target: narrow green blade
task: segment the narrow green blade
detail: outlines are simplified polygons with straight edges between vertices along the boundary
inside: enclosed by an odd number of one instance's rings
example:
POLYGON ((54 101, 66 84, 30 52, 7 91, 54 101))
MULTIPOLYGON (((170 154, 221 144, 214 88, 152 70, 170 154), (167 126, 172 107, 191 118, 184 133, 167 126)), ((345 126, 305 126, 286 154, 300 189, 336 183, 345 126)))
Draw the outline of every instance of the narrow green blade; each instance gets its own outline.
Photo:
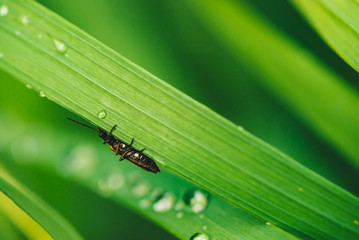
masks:
POLYGON ((296 6, 306 18, 335 52, 341 57, 352 67, 357 71, 359 71, 359 48, 357 44, 359 37, 359 6, 357 1, 353 0, 315 0, 311 1, 301 0, 292 0, 294 6, 296 6))
POLYGON ((23 186, 5 171, 5 169, 0 165, 0 190, 11 199, 22 209, 26 212, 36 221, 55 239, 83 239, 70 224, 65 219, 49 206, 42 200, 23 186))
POLYGON ((136 136, 135 148, 146 147, 146 153, 154 157, 161 169, 168 169, 251 214, 277 225, 296 234, 320 239, 345 238, 359 238, 358 218, 359 199, 302 166, 287 156, 185 95, 129 61, 56 15, 32 1, 15 2, 7 0, 2 2, 8 7, 9 11, 0 21, 0 38, 4 48, 0 66, 10 72, 35 90, 40 91, 40 96, 45 96, 107 130, 117 123, 121 127, 113 133, 125 140, 136 136), (28 21, 24 21, 23 16, 27 16, 28 21))

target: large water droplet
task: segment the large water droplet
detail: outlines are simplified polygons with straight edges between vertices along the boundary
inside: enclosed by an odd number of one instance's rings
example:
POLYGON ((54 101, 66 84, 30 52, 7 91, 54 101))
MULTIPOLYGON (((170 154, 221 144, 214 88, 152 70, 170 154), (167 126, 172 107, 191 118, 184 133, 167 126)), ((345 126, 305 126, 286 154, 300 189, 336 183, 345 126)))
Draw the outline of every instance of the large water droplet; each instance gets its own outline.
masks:
POLYGON ((157 212, 165 212, 169 211, 172 207, 175 201, 175 196, 172 194, 167 192, 167 193, 162 194, 157 200, 154 204, 153 206, 153 210, 157 212))
POLYGON ((55 38, 51 36, 49 37, 51 37, 55 47, 58 52, 65 54, 68 49, 68 44, 65 42, 55 38))
POLYGON ((2 5, 0 8, 0 16, 5 16, 9 13, 9 9, 6 5, 2 5))
POLYGON ((192 235, 190 239, 191 240, 208 240, 210 239, 209 236, 203 233, 197 233, 193 235, 192 235))
POLYGON ((199 190, 194 190, 187 192, 184 197, 184 201, 190 208, 194 213, 200 213, 204 211, 206 209, 208 201, 208 195, 199 190))
POLYGON ((106 118, 107 114, 108 113, 104 110, 103 110, 101 111, 97 114, 98 119, 99 118, 102 119, 106 118))

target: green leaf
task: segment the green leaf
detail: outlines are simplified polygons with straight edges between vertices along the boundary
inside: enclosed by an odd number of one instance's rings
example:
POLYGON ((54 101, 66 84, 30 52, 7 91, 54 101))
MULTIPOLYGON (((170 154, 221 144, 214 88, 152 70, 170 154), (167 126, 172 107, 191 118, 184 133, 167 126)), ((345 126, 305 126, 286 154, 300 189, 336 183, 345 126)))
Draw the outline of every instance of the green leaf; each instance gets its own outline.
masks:
MULTIPOLYGON (((357 198, 302 166, 287 156, 175 89, 113 51, 77 28, 35 2, 31 1, 16 2, 10 1, 3 1, 8 7, 9 13, 0 20, 0 39, 7 48, 3 50, 3 57, 0 62, 0 67, 7 70, 34 89, 40 92, 40 96, 45 96, 107 130, 117 123, 120 127, 113 133, 127 142, 134 135, 136 139, 134 146, 138 148, 147 147, 146 153, 154 158, 163 172, 167 169, 200 186, 230 203, 262 219, 301 236, 321 239, 344 238, 359 238, 359 231, 357 223, 359 202, 357 198), (27 16, 29 21, 24 23, 22 16, 27 16)), ((279 54, 288 54, 284 49, 279 54)))
MULTIPOLYGON (((225 43, 231 53, 256 76, 261 83, 283 101, 294 112, 325 140, 347 157, 355 166, 359 168, 359 152, 356 145, 359 141, 359 131, 353 131, 359 124, 359 116, 358 112, 359 98, 358 93, 345 84, 345 80, 329 69, 314 56, 279 32, 272 26, 267 23, 251 9, 244 4, 239 2, 235 4, 230 1, 203 1, 186 1, 194 13, 213 34, 219 40, 225 43)), ((316 1, 304 1, 309 5, 316 1)))
MULTIPOLYGON (((0 190, 19 206, 22 209, 26 212, 36 221, 55 239, 83 239, 72 227, 65 219, 49 206, 42 200, 34 194, 25 188, 22 184, 17 181, 10 175, 6 171, 1 165, 0 168, 0 190)), ((36 235, 39 237, 38 233, 28 233, 34 235, 36 235)), ((41 235, 43 240, 46 235, 41 235)), ((36 229, 32 229, 33 232, 36 229)))
POLYGON ((357 1, 351 0, 331 0, 327 1, 319 0, 308 1, 304 0, 292 0, 294 6, 296 6, 314 28, 337 54, 341 57, 352 67, 357 71, 359 71, 359 48, 357 44, 359 37, 359 7, 357 1))
POLYGON ((23 236, 22 236, 17 232, 15 228, 2 212, 0 210, 0 239, 6 239, 19 240, 23 239, 23 236))
MULTIPOLYGON (((11 172, 16 172, 21 167, 31 166, 49 170, 89 188, 103 196, 120 203, 132 209, 157 223, 181 239, 188 239, 196 233, 204 233, 212 239, 296 239, 298 238, 271 224, 260 220, 242 211, 225 201, 163 169, 161 173, 156 175, 150 174, 128 162, 117 162, 118 158, 106 147, 100 144, 101 140, 94 135, 92 140, 78 134, 73 135, 74 131, 69 129, 67 131, 51 130, 46 127, 17 121, 12 117, 1 115, 0 121, 3 128, 11 129, 13 134, 7 139, 5 148, 9 149, 14 143, 18 143, 19 154, 15 154, 13 161, 4 162, 11 172), (27 140, 23 136, 32 136, 30 141, 39 149, 38 157, 34 158, 31 153, 26 151, 27 140), (190 200, 196 192, 197 204, 190 204, 190 200), (21 124, 22 129, 15 128, 21 124), (57 146, 55 150, 50 146, 57 146)), ((79 128, 83 133, 87 133, 87 129, 79 128)), ((72 123, 68 123, 70 128, 74 127, 72 123)), ((142 227, 138 225, 135 230, 142 227)), ((7 159, 11 159, 10 153, 7 159)))

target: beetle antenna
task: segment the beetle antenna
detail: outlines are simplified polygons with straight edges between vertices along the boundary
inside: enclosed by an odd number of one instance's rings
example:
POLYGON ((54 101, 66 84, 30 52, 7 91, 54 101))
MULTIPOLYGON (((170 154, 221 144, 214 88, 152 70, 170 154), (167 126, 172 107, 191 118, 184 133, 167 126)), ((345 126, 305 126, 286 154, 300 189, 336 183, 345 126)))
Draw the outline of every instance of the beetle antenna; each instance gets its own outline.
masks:
POLYGON ((99 132, 98 129, 92 127, 79 122, 72 119, 68 117, 67 118, 67 119, 74 122, 78 124, 86 127, 94 130, 98 132, 99 132))

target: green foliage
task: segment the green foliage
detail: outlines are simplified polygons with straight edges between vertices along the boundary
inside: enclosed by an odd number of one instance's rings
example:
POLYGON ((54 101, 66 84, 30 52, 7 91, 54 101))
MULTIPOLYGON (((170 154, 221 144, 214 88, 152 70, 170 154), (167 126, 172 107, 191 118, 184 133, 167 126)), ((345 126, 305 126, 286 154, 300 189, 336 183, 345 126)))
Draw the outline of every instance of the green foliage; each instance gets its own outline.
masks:
POLYGON ((0 187, 1 191, 14 201, 17 205, 25 211, 45 229, 53 238, 58 239, 83 239, 72 227, 65 219, 54 210, 38 197, 32 193, 23 186, 7 173, 5 169, 0 165, 0 171, 1 175, 0 180, 0 187))
MULTIPOLYGON (((178 237, 188 239, 197 232, 204 232, 212 239, 290 239, 295 237, 280 228, 305 238, 332 239, 336 238, 353 239, 358 238, 358 212, 359 202, 356 197, 305 167, 184 94, 136 65, 84 32, 35 2, 29 1, 18 2, 3 0, 0 5, 8 8, 0 19, 0 40, 2 44, 0 66, 40 94, 88 120, 94 124, 108 130, 115 124, 121 126, 113 133, 127 142, 134 135, 136 139, 134 146, 139 149, 146 146, 146 152, 158 162, 161 172, 155 176, 127 163, 108 160, 114 158, 113 153, 98 144, 89 143, 84 134, 55 130, 19 121, 11 114, 3 114, 1 124, 2 130, 12 129, 12 137, 4 136, 1 140, 5 152, 6 164, 17 178, 22 178, 18 167, 25 168, 35 166, 50 174, 59 175, 132 209, 157 223, 178 237), (202 214, 191 209, 187 195, 195 190, 202 191, 208 203, 202 214), (157 205, 164 202, 171 206, 163 212, 157 205), (22 159, 28 159, 28 163, 21 163, 22 159)), ((359 131, 352 131, 358 124, 356 109, 358 98, 356 92, 345 85, 340 77, 328 69, 309 53, 301 49, 255 14, 246 6, 225 1, 187 1, 188 6, 195 19, 199 18, 213 36, 225 46, 231 57, 240 63, 280 99, 285 102, 316 131, 356 164, 359 158, 355 149, 359 131), (332 99, 335 105, 328 105, 328 99, 332 99), (240 28, 243 34, 237 34, 236 28, 240 28)), ((184 73, 175 67, 176 60, 158 61, 156 70, 172 66, 161 73, 172 75, 181 81, 180 75, 195 76, 200 68, 184 73)), ((63 126, 67 114, 50 106, 44 117, 43 122, 58 114, 57 126, 63 126)), ((124 46, 141 47, 140 40, 123 36, 124 46)), ((183 81, 176 86, 190 89, 194 83, 183 81)), ((146 28, 152 25, 139 21, 140 36, 146 28)), ((35 118, 42 114, 33 105, 30 114, 35 118)), ((19 99, 8 105, 21 107, 24 100, 19 99)), ((82 127, 68 123, 66 128, 71 129, 82 127)), ((170 59, 169 54, 159 52, 164 59, 170 59)), ((152 50, 148 62, 155 56, 157 51, 152 50)), ((234 83, 227 90, 237 89, 234 83)), ((204 69, 208 75, 215 70, 204 69)), ((171 7, 170 3, 156 4, 171 7)), ((180 46, 175 44, 176 51, 180 52, 180 46)), ((219 77, 226 78, 225 74, 217 73, 219 77)), ((100 5, 93 13, 100 13, 100 5)), ((138 226, 134 226, 131 231, 138 231, 138 226)), ((222 85, 216 78, 214 84, 222 85)), ((16 88, 12 82, 9 89, 16 88)), ((237 91, 245 96, 246 91, 237 91)), ((48 230, 42 221, 38 222, 48 230)), ((191 60, 185 55, 184 61, 191 60)), ((216 88, 214 93, 221 93, 216 88)))
POLYGON ((297 0, 292 0, 293 4, 298 8, 313 26, 336 52, 340 56, 351 66, 357 71, 359 70, 359 61, 358 63, 359 50, 357 45, 352 43, 357 42, 359 30, 359 9, 357 1, 351 0, 333 0, 329 1, 317 0, 313 1, 297 0))

